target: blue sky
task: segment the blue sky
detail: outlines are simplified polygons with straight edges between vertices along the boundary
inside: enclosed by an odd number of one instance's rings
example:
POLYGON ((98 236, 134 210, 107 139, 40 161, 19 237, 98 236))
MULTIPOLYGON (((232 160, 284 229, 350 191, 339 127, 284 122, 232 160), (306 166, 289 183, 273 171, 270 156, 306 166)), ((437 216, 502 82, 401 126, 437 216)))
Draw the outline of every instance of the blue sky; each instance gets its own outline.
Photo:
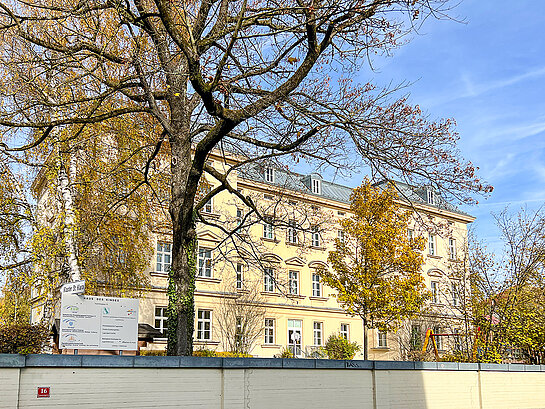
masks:
MULTIPOLYGON (((508 204, 513 212, 524 206, 533 209, 545 202, 545 66, 545 1, 465 0, 450 15, 466 22, 427 20, 418 34, 412 35, 410 43, 395 51, 392 57, 375 59, 374 82, 382 85, 406 80, 414 83, 409 89, 411 102, 420 105, 432 118, 453 117, 457 120, 462 155, 480 168, 479 175, 496 188, 487 201, 479 197, 479 205, 462 208, 478 218, 474 225, 479 237, 496 250, 501 249, 499 234, 490 213, 502 211, 508 204)), ((368 81, 369 71, 360 77, 361 82, 368 81)))

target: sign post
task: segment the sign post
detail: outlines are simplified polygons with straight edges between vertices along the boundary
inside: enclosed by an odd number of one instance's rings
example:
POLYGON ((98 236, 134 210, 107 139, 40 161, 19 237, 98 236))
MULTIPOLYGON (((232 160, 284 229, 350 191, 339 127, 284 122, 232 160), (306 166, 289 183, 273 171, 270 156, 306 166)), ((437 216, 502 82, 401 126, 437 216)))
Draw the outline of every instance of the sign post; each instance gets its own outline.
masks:
POLYGON ((83 280, 79 280, 81 281, 77 281, 65 284, 61 287, 61 294, 77 294, 75 295, 83 294, 85 291, 85 281, 83 280))

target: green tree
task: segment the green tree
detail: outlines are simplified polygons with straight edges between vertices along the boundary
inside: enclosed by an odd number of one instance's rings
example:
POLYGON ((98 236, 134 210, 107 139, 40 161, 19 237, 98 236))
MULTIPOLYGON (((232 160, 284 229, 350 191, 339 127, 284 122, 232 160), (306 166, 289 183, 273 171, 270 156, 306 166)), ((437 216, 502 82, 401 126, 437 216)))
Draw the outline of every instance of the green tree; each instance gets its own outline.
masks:
POLYGON ((329 253, 328 260, 331 265, 329 269, 323 269, 320 273, 324 282, 338 291, 338 300, 347 313, 362 317, 364 331, 364 358, 367 359, 367 328, 377 328, 384 331, 395 329, 400 322, 418 313, 429 295, 425 288, 421 273, 423 259, 424 239, 419 237, 410 239, 407 233, 411 212, 401 209, 394 186, 390 185, 385 189, 374 186, 366 179, 352 194, 350 207, 355 216, 341 221, 341 225, 344 232, 344 240, 336 239, 335 250, 329 253))

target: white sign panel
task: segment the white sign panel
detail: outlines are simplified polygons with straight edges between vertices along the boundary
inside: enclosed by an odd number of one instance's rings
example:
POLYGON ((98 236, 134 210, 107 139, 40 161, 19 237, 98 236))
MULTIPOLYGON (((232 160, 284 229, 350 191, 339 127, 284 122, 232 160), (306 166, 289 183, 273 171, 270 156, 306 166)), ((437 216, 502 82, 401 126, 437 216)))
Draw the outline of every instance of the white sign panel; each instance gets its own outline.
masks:
POLYGON ((84 279, 79 281, 75 281, 75 282, 68 283, 62 286, 61 291, 62 294, 83 294, 85 291, 85 283, 84 279))
POLYGON ((81 296, 63 293, 61 301, 60 348, 81 349, 124 350, 138 350, 138 299, 89 296, 81 296))

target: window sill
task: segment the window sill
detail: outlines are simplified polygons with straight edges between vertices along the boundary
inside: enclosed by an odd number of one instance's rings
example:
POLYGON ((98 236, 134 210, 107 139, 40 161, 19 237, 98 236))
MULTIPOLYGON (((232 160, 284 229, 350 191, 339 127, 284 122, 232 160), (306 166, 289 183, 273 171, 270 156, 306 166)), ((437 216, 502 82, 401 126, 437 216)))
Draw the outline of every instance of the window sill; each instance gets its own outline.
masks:
POLYGON ((442 259, 442 257, 437 255, 432 255, 428 254, 427 257, 434 259, 442 259))
POLYGON ((261 237, 261 240, 267 242, 276 243, 276 244, 280 242, 280 241, 275 238, 273 239, 269 238, 261 237))
POLYGON ((372 348, 371 349, 371 350, 384 351, 389 351, 390 349, 390 347, 374 347, 372 348))
POLYGON ((194 278, 198 281, 212 283, 216 284, 221 282, 221 279, 217 278, 209 277, 202 277, 198 276, 194 278))
POLYGON ((220 341, 202 340, 195 340, 194 343, 196 345, 219 345, 220 343, 220 341))
POLYGON ((303 247, 303 244, 296 242, 285 241, 286 245, 286 246, 301 247, 303 247))
POLYGON ((325 247, 321 246, 310 246, 310 248, 316 250, 325 251, 326 249, 325 247))
POLYGON ((309 297, 310 300, 321 301, 327 301, 330 299, 327 297, 310 296, 309 297))
POLYGON ((274 348, 276 349, 281 348, 281 345, 275 344, 261 344, 261 348, 274 348))
POLYGON ((215 219, 219 219, 220 218, 220 214, 212 212, 213 213, 206 212, 201 210, 200 215, 205 218, 215 219))
POLYGON ((153 338, 153 343, 162 344, 166 344, 167 342, 167 338, 153 338))
POLYGON ((155 277, 167 278, 169 277, 168 273, 162 272, 150 272, 150 276, 155 277))
POLYGON ((287 297, 290 298, 299 299, 303 299, 307 297, 299 294, 287 294, 287 297))
POLYGON ((275 292, 262 291, 260 294, 265 296, 269 296, 280 297, 282 296, 282 294, 275 292))

